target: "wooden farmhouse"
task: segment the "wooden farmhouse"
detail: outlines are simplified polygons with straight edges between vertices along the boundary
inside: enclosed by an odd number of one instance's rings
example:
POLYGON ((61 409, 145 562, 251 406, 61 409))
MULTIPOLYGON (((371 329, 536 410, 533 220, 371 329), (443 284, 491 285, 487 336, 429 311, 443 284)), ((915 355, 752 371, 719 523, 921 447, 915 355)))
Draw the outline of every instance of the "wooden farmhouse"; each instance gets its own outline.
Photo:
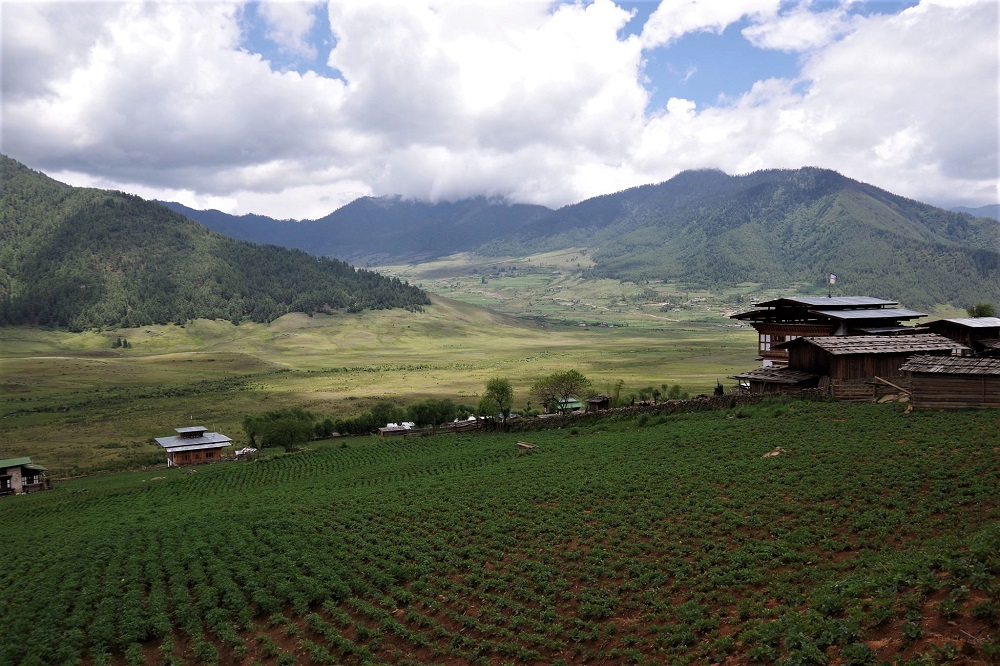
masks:
POLYGON ((0 495, 23 494, 51 488, 50 483, 46 476, 46 468, 32 462, 30 456, 0 460, 0 495))
POLYGON ((221 450, 232 443, 231 439, 219 433, 209 432, 202 426, 176 428, 177 435, 168 437, 155 438, 157 443, 165 449, 168 466, 178 466, 216 462, 221 460, 221 450))
POLYGON ((971 318, 958 318, 938 320, 927 324, 927 329, 931 332, 947 337, 972 349, 974 355, 981 356, 1000 356, 1000 317, 973 317, 971 318))
POLYGON ((946 356, 959 355, 968 351, 966 347, 942 336, 925 333, 902 336, 832 336, 799 338, 782 344, 789 352, 788 370, 813 374, 824 378, 834 396, 845 399, 862 399, 874 396, 874 387, 870 382, 876 379, 890 380, 904 376, 901 367, 912 355, 923 354, 946 356))
POLYGON ((910 358, 900 369, 910 374, 911 402, 915 407, 938 408, 977 407, 1000 407, 1000 358, 945 357, 918 355, 910 358))
POLYGON ((731 317, 748 323, 758 331, 758 350, 763 367, 788 365, 789 351, 781 344, 802 337, 893 335, 914 333, 915 329, 902 323, 927 315, 900 307, 898 302, 869 297, 842 297, 797 296, 780 298, 756 304, 754 310, 731 317))
POLYGON ((752 393, 774 393, 815 387, 828 388, 834 396, 843 399, 867 399, 875 397, 875 384, 879 379, 897 383, 903 376, 902 366, 910 357, 921 354, 948 357, 969 351, 966 347, 940 335, 924 333, 902 336, 886 336, 882 335, 802 337, 781 344, 789 353, 788 366, 760 368, 733 376, 740 381, 742 387, 752 393))

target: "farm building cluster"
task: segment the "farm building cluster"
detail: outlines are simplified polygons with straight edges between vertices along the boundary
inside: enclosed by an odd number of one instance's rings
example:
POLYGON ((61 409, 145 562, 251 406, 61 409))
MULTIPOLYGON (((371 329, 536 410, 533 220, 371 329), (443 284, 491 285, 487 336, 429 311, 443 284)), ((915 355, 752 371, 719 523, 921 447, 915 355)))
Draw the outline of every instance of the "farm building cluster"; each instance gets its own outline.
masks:
POLYGON ((889 387, 909 396, 916 407, 974 406, 1000 407, 1000 317, 976 317, 943 319, 919 326, 905 323, 928 315, 903 308, 897 302, 868 297, 819 297, 785 297, 757 304, 753 310, 732 317, 748 323, 758 331, 759 368, 733 376, 744 390, 754 393, 776 393, 808 388, 822 388, 840 399, 874 399, 880 387, 889 387))

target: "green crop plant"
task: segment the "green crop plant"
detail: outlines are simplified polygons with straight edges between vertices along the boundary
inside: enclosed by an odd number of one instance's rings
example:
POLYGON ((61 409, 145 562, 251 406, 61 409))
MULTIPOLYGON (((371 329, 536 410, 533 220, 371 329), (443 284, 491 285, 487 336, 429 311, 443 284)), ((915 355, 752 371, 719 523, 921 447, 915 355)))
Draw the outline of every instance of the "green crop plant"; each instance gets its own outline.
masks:
MULTIPOLYGON (((996 590, 1000 588, 1000 508, 997 504, 999 414, 993 411, 905 414, 899 406, 784 402, 778 419, 765 408, 742 420, 725 411, 673 415, 662 423, 637 428, 635 419, 616 419, 581 428, 574 438, 559 430, 530 433, 539 454, 519 457, 512 437, 502 433, 454 434, 402 440, 356 439, 344 450, 335 439, 271 460, 202 467, 197 474, 146 472, 74 480, 23 498, 0 498, 0 530, 32 524, 32 552, 10 540, 0 541, 0 584, 9 592, 0 621, 0 664, 25 662, 29 646, 46 662, 124 663, 135 658, 136 645, 164 660, 225 662, 236 653, 273 663, 287 655, 318 663, 482 662, 629 661, 641 654, 656 663, 705 663, 730 658, 767 663, 871 662, 867 643, 886 633, 908 641, 905 655, 931 652, 927 627, 946 627, 952 613, 973 636, 995 633, 996 590), (790 454, 763 458, 779 441, 790 454), (44 595, 17 585, 31 579, 44 595)), ((956 630, 934 644, 949 641, 975 659, 987 661, 996 641, 973 642, 956 630)))

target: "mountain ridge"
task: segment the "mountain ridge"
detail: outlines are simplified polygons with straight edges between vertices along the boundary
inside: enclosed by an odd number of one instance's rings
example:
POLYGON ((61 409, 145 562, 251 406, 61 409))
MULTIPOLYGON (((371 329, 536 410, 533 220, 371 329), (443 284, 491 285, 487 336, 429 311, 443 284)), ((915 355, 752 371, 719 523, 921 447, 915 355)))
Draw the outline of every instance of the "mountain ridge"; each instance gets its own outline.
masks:
MULTIPOLYGON (((466 251, 494 257, 521 256, 569 248, 585 248, 595 263, 588 275, 634 281, 673 280, 714 289, 749 281, 775 287, 797 283, 822 285, 830 272, 839 275, 854 291, 904 301, 916 307, 945 303, 963 307, 984 300, 1000 301, 1000 225, 985 218, 942 210, 816 166, 797 169, 767 169, 733 177, 718 170, 686 171, 663 183, 642 185, 551 210, 529 209, 531 214, 517 220, 518 209, 505 205, 502 223, 494 224, 497 206, 481 199, 434 205, 395 198, 361 199, 323 218, 328 228, 365 229, 365 245, 341 234, 335 240, 321 237, 301 242, 303 247, 332 249, 334 256, 349 257, 375 265, 410 263, 466 251)), ((296 233, 306 233, 309 227, 296 227, 296 233)))

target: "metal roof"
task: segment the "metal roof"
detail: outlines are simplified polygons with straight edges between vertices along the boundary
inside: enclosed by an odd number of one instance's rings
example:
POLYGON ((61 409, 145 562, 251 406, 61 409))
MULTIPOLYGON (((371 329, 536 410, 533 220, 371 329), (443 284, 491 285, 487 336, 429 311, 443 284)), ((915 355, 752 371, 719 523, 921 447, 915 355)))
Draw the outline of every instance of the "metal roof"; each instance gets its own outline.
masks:
POLYGON ((995 375, 1000 376, 1000 359, 991 358, 925 356, 914 356, 901 366, 902 370, 914 372, 941 374, 995 375))
POLYGON ((918 331, 925 332, 924 327, 915 327, 900 325, 896 326, 884 326, 858 327, 856 330, 866 334, 872 335, 915 332, 918 331))
POLYGON ((784 348, 804 344, 811 344, 835 355, 858 354, 883 354, 916 353, 924 351, 957 351, 968 350, 965 346, 937 334, 917 334, 901 336, 884 336, 880 335, 803 337, 776 345, 775 348, 784 348))
POLYGON ((832 319, 845 320, 874 319, 911 319, 925 316, 927 314, 903 308, 880 308, 878 309, 867 309, 853 310, 849 309, 839 310, 810 310, 811 313, 821 315, 832 319))
POLYGON ((1000 327, 1000 318, 996 317, 974 317, 972 318, 953 318, 941 320, 951 323, 970 328, 989 328, 1000 327))
POLYGON ((743 373, 731 376, 732 379, 743 379, 759 381, 767 383, 786 384, 792 385, 817 378, 818 375, 807 373, 802 371, 792 370, 785 368, 775 368, 759 368, 743 373))
POLYGON ((207 431, 207 428, 203 426, 193 426, 189 427, 174 428, 176 432, 182 434, 192 433, 199 432, 203 432, 207 431))
POLYGON ((870 297, 833 297, 811 296, 795 296, 791 297, 784 297, 765 302, 758 302, 756 306, 771 307, 788 303, 813 307, 827 307, 876 306, 898 305, 898 301, 891 301, 870 297))
POLYGON ((155 438, 156 442, 169 452, 204 449, 211 448, 220 448, 229 445, 233 440, 219 433, 205 433, 202 437, 179 436, 175 436, 155 438))
POLYGON ((18 457, 20 458, 15 458, 0 460, 0 469, 4 469, 14 467, 26 467, 26 468, 38 471, 46 471, 46 468, 40 465, 32 463, 31 458, 29 457, 18 457))

